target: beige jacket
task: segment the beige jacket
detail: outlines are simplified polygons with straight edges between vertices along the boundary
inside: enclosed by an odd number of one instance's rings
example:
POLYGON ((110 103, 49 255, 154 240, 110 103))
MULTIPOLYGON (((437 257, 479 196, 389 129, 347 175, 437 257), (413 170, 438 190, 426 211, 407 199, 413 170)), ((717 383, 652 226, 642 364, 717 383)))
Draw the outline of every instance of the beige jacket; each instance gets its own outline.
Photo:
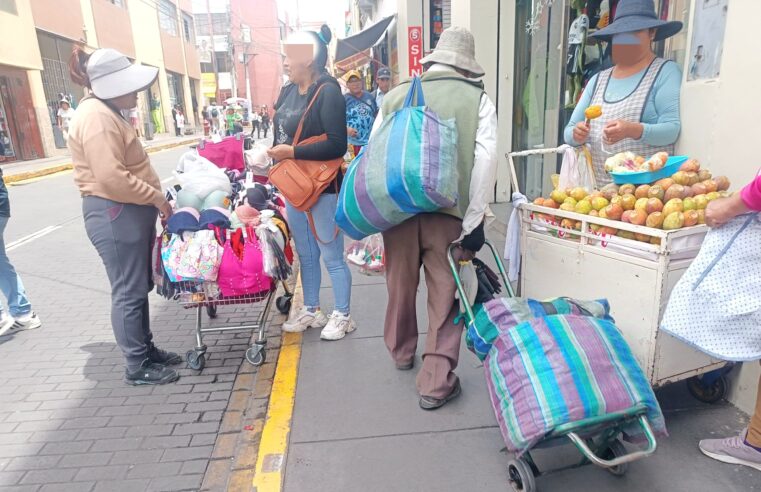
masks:
POLYGON ((160 206, 166 202, 161 187, 160 179, 152 167, 149 158, 131 125, 123 118, 103 102, 92 96, 88 96, 81 102, 71 123, 68 144, 72 154, 74 174, 74 178, 82 196, 95 196, 123 203, 160 206))

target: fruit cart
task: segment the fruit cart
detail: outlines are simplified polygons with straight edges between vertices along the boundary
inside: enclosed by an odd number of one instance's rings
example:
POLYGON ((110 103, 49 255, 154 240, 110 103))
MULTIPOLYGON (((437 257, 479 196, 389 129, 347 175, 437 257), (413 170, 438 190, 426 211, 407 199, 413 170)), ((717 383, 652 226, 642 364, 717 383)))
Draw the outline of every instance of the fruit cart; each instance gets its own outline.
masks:
MULTIPOLYGON (((695 397, 703 401, 714 402, 724 397, 727 387, 722 371, 713 372, 711 377, 699 378, 695 377, 726 367, 726 362, 714 359, 661 331, 659 325, 671 291, 697 254, 708 229, 702 225, 666 231, 527 203, 520 206, 522 259, 519 286, 521 296, 541 299, 564 296, 587 299, 608 299, 612 307, 611 313, 642 368, 654 387, 689 379, 688 388, 695 397), (611 229, 656 239, 645 242, 602 233, 611 229)), ((519 191, 513 158, 556 153, 558 149, 542 149, 507 154, 512 173, 514 190, 519 191)))

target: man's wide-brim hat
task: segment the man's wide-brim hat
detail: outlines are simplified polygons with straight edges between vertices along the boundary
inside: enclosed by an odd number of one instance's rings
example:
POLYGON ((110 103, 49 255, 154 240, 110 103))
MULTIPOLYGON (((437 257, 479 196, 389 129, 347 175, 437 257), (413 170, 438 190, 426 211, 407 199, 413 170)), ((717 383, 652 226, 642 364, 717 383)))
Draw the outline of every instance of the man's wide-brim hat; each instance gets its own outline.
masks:
POLYGON ((656 29, 655 41, 664 40, 678 33, 684 27, 681 21, 666 21, 659 19, 656 13, 653 0, 621 0, 615 13, 614 21, 606 27, 589 35, 591 37, 605 41, 610 41, 613 36, 617 34, 630 33, 650 29, 656 29))
POLYGON ((443 31, 436 47, 432 53, 420 60, 422 65, 437 63, 443 64, 467 71, 478 77, 483 76, 485 72, 479 63, 475 60, 475 41, 471 32, 463 27, 453 26, 443 31))
POLYGON ((86 69, 92 91, 98 99, 112 99, 140 91, 149 87, 156 79, 158 75, 158 68, 134 64, 123 54, 113 49, 97 49, 89 58, 86 69))

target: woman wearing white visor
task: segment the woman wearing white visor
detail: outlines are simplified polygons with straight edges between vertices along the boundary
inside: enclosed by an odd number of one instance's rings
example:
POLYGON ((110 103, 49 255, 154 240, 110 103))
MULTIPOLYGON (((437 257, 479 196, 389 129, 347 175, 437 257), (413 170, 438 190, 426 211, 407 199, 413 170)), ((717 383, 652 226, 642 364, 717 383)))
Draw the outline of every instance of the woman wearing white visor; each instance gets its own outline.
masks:
POLYGON ((121 113, 137 106, 137 94, 151 85, 158 75, 158 69, 131 63, 127 57, 112 49, 100 49, 89 55, 76 48, 70 62, 70 73, 73 81, 88 88, 91 92, 81 102, 71 124, 69 140, 74 169, 74 178, 83 198, 83 213, 87 234, 103 261, 112 289, 111 323, 116 340, 126 359, 125 383, 133 385, 170 383, 178 379, 178 372, 168 367, 183 361, 177 354, 160 350, 154 345, 150 325, 148 294, 152 288, 151 250, 156 237, 156 222, 158 213, 166 221, 172 210, 163 193, 159 177, 151 166, 149 158, 130 124, 121 113))

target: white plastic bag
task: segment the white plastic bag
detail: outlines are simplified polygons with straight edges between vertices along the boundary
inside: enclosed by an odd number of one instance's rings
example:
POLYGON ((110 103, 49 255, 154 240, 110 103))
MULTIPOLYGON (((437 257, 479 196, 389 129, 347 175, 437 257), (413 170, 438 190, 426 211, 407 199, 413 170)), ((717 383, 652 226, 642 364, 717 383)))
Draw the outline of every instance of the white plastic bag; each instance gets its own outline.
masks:
POLYGON ((559 179, 558 188, 562 190, 570 189, 578 187, 584 188, 591 192, 592 190, 596 189, 596 183, 592 166, 592 160, 589 148, 585 145, 575 148, 565 145, 559 149, 562 149, 563 157, 559 179))
POLYGON ((263 176, 267 176, 270 168, 273 163, 267 154, 267 146, 260 144, 256 144, 249 150, 244 151, 244 157, 247 169, 253 172, 254 175, 263 176))
POLYGON ((224 170, 218 167, 211 162, 194 152, 186 152, 180 159, 176 170, 174 173, 182 188, 204 200, 212 191, 223 191, 229 195, 232 190, 230 181, 224 170))

